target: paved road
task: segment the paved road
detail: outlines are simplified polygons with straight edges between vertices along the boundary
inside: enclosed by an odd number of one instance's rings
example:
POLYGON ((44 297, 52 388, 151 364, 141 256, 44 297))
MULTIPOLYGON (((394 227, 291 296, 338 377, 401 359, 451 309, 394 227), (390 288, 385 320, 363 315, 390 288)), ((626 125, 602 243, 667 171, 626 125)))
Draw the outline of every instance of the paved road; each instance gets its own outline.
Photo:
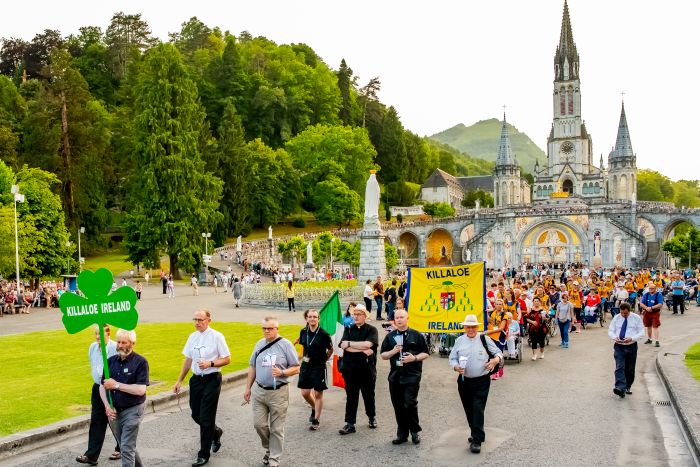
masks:
MULTIPOLYGON (((612 394, 612 346, 604 329, 592 327, 573 337, 571 349, 565 350, 556 347, 556 338, 547 350, 546 359, 507 365, 505 378, 493 383, 487 410, 487 440, 479 457, 467 452, 466 420, 457 394, 454 373, 449 370, 446 359, 434 355, 426 362, 418 409, 424 431, 422 445, 390 445, 395 429, 386 382, 387 364, 380 361, 377 394, 379 429, 371 430, 366 427, 364 415, 358 416, 359 432, 343 438, 336 432, 343 424, 344 392, 334 389, 329 391, 320 431, 307 432, 308 411, 297 389, 291 389, 283 465, 414 466, 470 465, 477 464, 510 466, 514 463, 545 466, 576 465, 655 465, 693 465, 670 408, 654 403, 668 400, 655 373, 654 358, 661 349, 640 345, 634 394, 622 400, 612 394)), ((138 446, 148 466, 187 466, 193 461, 196 453, 198 430, 189 417, 188 401, 182 400, 179 408, 148 416, 141 427, 138 446)), ((224 430, 223 447, 210 461, 211 466, 258 466, 263 453, 253 429, 251 406, 241 406, 243 388, 239 386, 222 393, 218 420, 224 430)), ((183 296, 173 300, 168 308, 160 297, 146 295, 142 314, 143 322, 186 319, 197 302, 208 302, 220 320, 258 320, 267 310, 223 311, 228 299, 205 292, 198 300, 183 296)), ((0 465, 43 466, 75 466, 74 457, 84 451, 87 435, 11 459, 0 465)), ((663 315, 662 344, 700 335, 700 309, 694 308, 684 316, 663 315)), ((26 328, 55 327, 49 317, 35 318, 31 316, 20 317, 38 320, 26 328)), ((285 312, 279 314, 286 321, 302 318, 285 312)), ((117 465, 102 457, 102 465, 117 465)))

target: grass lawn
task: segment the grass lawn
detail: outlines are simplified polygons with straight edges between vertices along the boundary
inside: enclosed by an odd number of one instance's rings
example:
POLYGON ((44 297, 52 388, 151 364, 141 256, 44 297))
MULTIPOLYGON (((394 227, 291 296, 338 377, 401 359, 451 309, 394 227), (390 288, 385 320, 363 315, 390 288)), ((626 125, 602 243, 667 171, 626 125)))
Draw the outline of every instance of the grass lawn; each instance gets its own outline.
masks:
MULTIPOLYGON (((90 328, 80 333, 72 335, 63 330, 32 333, 0 337, 0 347, 7 351, 0 353, 0 367, 4 370, 0 382, 0 437, 90 412, 90 390, 92 383, 87 352, 89 345, 93 340, 93 332, 90 328)), ((183 359, 181 352, 188 336, 195 328, 189 323, 153 324, 138 325, 136 351, 145 356, 149 362, 151 385, 148 389, 148 396, 170 390, 174 384, 182 365, 183 359)), ((230 373, 247 367, 254 343, 263 336, 259 325, 233 322, 216 322, 213 327, 225 335, 232 354, 231 364, 223 368, 223 373, 230 373)), ((279 332, 283 336, 295 341, 301 327, 294 325, 282 325, 279 332)), ((112 339, 116 331, 112 329, 112 339)))
MULTIPOLYGON (((135 268, 128 259, 126 252, 120 249, 116 250, 108 251, 98 255, 90 257, 86 257, 83 265, 83 269, 94 271, 100 268, 105 268, 111 271, 114 276, 127 272, 132 269, 136 272, 135 268)), ((166 257, 161 260, 161 268, 166 271, 169 271, 169 259, 166 257)), ((149 270, 151 277, 158 276, 160 269, 149 270)), ((141 275, 145 272, 142 268, 141 275)))
POLYGON ((698 381, 700 381, 700 341, 689 348, 686 354, 685 362, 694 378, 698 381))

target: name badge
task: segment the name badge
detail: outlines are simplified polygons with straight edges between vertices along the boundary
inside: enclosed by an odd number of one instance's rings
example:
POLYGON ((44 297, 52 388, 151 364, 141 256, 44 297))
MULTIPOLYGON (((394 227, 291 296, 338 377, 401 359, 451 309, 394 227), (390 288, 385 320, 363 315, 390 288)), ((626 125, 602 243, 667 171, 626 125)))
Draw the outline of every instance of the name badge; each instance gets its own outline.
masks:
POLYGON ((128 368, 124 368, 123 371, 123 373, 128 373, 128 368))
POLYGON ((272 360, 270 355, 264 355, 262 359, 262 366, 265 367, 271 367, 272 365, 272 360))
POLYGON ((304 363, 308 363, 310 360, 310 358, 306 356, 305 355, 302 359, 302 360, 304 363))

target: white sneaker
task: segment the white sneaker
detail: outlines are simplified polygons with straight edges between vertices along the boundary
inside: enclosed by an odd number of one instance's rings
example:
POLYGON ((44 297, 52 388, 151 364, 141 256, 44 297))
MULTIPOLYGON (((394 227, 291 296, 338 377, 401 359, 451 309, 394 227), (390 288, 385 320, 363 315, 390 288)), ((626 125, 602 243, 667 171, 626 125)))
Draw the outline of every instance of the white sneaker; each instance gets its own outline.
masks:
POLYGON ((542 359, 544 359, 544 354, 542 354, 544 353, 540 354, 539 358, 542 359))
POLYGON ((535 355, 533 355, 532 359, 533 361, 537 360, 537 356, 535 355))

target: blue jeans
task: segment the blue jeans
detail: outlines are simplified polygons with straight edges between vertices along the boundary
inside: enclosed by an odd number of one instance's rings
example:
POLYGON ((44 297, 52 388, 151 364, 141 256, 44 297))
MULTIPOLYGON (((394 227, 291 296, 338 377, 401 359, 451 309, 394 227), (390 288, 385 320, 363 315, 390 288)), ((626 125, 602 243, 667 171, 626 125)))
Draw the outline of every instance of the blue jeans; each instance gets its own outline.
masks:
POLYGON ((395 303, 390 302, 386 301, 385 307, 387 315, 387 320, 391 321, 394 319, 394 315, 395 303))
POLYGON ((381 311, 382 313, 382 309, 383 297, 379 296, 375 297, 375 299, 377 306, 377 319, 380 319, 382 316, 381 311))
POLYGON ((569 343, 569 332, 571 324, 571 321, 568 321, 562 322, 558 320, 557 321, 559 327, 562 344, 567 347, 569 343))

